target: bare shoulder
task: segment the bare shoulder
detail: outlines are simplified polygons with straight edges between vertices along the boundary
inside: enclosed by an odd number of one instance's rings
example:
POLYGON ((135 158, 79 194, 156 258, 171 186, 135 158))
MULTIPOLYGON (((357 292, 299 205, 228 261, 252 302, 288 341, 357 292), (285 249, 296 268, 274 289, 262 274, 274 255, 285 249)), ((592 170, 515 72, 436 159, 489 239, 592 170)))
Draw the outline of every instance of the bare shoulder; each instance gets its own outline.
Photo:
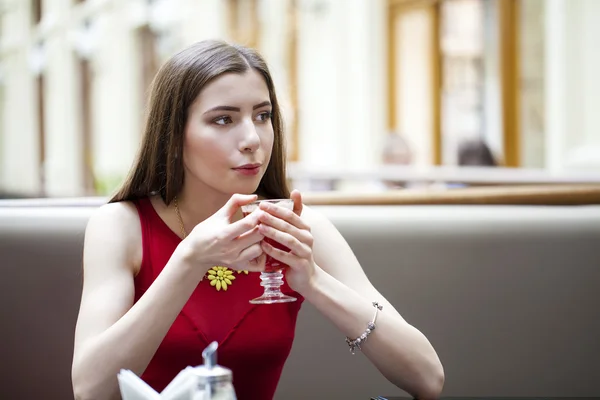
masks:
POLYGON ((92 260, 100 260, 108 258, 117 259, 128 267, 132 268, 136 274, 139 269, 142 255, 140 219, 135 205, 130 202, 117 202, 103 205, 94 211, 87 224, 85 236, 84 255, 87 264, 95 264, 92 260))
POLYGON ((319 211, 309 207, 303 207, 302 218, 310 227, 313 238, 313 254, 315 262, 324 270, 342 282, 355 289, 363 291, 365 287, 369 287, 370 284, 359 262, 350 246, 334 224, 326 215, 319 211))
POLYGON ((318 233, 323 231, 328 232, 334 231, 337 232, 337 229, 327 216, 321 212, 313 208, 303 205, 302 213, 301 218, 310 226, 313 233, 318 233))
POLYGON ((339 249, 343 248, 346 252, 349 248, 345 240, 335 226, 326 215, 319 211, 304 205, 302 211, 301 217, 310 228, 314 239, 314 248, 317 254, 323 255, 322 252, 330 253, 334 249, 339 249))
POLYGON ((86 229, 86 235, 96 236, 97 235, 113 237, 117 236, 123 239, 127 239, 131 235, 141 235, 140 222, 138 213, 136 207, 130 202, 117 202, 103 205, 93 212, 89 220, 86 229))
POLYGON ((310 207, 303 203, 301 218, 311 225, 316 224, 325 224, 330 223, 328 218, 321 212, 310 207))
POLYGON ((116 221, 118 221, 124 218, 131 220, 134 219, 139 221, 137 210, 133 203, 128 201, 124 201, 120 202, 117 202, 105 204, 97 208, 94 212, 90 220, 95 219, 93 220, 113 219, 116 221))

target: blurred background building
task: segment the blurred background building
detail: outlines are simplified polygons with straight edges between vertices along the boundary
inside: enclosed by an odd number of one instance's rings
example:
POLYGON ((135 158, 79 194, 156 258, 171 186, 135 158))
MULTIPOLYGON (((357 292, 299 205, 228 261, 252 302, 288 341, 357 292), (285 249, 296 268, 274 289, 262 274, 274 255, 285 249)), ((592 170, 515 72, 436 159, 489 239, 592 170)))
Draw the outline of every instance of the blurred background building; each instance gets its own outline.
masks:
POLYGON ((141 138, 148 88, 159 66, 172 54, 194 42, 209 38, 219 38, 255 47, 264 54, 271 67, 284 111, 291 176, 315 189, 323 178, 313 171, 339 171, 338 177, 327 176, 325 189, 356 188, 355 175, 383 167, 388 134, 400 135, 410 152, 408 169, 457 166, 462 141, 479 139, 488 146, 503 171, 580 172, 600 174, 600 52, 600 0, 0 0, 0 191, 30 196, 88 196, 109 194, 120 183, 130 166, 141 138))

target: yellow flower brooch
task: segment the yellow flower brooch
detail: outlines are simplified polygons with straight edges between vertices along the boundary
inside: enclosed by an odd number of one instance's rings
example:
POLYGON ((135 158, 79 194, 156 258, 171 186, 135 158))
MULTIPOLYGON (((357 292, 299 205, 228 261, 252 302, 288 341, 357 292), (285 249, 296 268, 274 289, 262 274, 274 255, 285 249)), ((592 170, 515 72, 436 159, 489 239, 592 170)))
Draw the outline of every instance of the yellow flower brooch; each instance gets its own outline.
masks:
MULTIPOLYGON (((207 271, 207 278, 209 281, 211 286, 215 287, 217 291, 224 290, 222 291, 227 291, 228 287, 231 286, 236 277, 233 275, 234 271, 226 267, 222 266, 216 266, 207 271)), ((238 274, 244 272, 242 273, 248 274, 248 271, 238 271, 238 274)))

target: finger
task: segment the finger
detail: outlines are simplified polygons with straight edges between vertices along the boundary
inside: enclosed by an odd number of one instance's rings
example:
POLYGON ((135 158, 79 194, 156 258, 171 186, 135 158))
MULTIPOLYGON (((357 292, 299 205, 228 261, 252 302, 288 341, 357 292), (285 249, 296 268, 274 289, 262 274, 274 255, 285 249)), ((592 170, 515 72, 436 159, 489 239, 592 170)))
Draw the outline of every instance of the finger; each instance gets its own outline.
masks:
POLYGON ((301 216, 302 214, 303 207, 302 198, 301 192, 295 189, 292 192, 290 197, 293 201, 293 211, 296 215, 301 216))
POLYGON ((278 261, 289 266, 293 265, 297 262, 299 257, 295 254, 286 252, 282 250, 276 248, 268 243, 264 241, 261 244, 262 249, 265 253, 273 258, 278 261))
POLYGON ((258 225, 258 221, 261 213, 257 208, 255 211, 243 218, 229 225, 224 229, 226 237, 227 238, 232 240, 243 234, 254 229, 258 225))
POLYGON ((261 263, 261 259, 262 260, 266 258, 266 256, 263 251, 263 253, 260 256, 255 258, 249 261, 253 265, 257 265, 261 263))
POLYGON ((247 271, 252 272, 264 272, 265 268, 264 264, 263 262, 262 266, 258 266, 250 263, 243 268, 247 271))
POLYGON ((239 208, 243 206, 251 203, 257 200, 257 195, 253 195, 233 194, 223 207, 219 211, 220 213, 229 219, 231 219, 239 209, 239 208))
POLYGON ((262 247, 261 248, 262 254, 261 255, 249 261, 249 263, 247 267, 246 268, 247 270, 256 272, 263 271, 265 268, 266 259, 266 255, 263 250, 262 252, 262 247))
POLYGON ((243 239, 251 235, 257 231, 258 229, 258 225, 256 225, 248 231, 245 232, 235 238, 235 240, 242 239, 243 239))
POLYGON ((261 202, 260 205, 260 209, 273 215, 286 221, 299 229, 303 229, 310 230, 309 226, 292 210, 279 206, 265 202, 261 202))
POLYGON ((248 232, 234 239, 234 244, 235 248, 244 249, 252 245, 261 241, 265 237, 259 230, 258 226, 254 226, 256 227, 249 232, 248 232))
POLYGON ((261 257, 264 253, 262 247, 260 243, 256 243, 241 251, 239 255, 237 264, 241 264, 245 266, 245 269, 252 270, 259 270, 262 263, 264 269, 264 261, 261 263, 261 257), (251 262, 253 260, 257 260, 255 263, 251 262))
POLYGON ((259 231, 266 237, 271 239, 280 244, 288 248, 290 252, 300 257, 305 258, 310 256, 310 250, 306 249, 308 248, 296 238, 289 234, 275 229, 267 225, 262 225, 262 223, 259 227, 259 231))
POLYGON ((264 224, 272 227, 280 231, 288 233, 295 237, 303 243, 307 244, 312 246, 312 236, 309 231, 303 229, 299 229, 286 221, 282 219, 276 217, 268 213, 264 212, 259 216, 259 224, 264 224))

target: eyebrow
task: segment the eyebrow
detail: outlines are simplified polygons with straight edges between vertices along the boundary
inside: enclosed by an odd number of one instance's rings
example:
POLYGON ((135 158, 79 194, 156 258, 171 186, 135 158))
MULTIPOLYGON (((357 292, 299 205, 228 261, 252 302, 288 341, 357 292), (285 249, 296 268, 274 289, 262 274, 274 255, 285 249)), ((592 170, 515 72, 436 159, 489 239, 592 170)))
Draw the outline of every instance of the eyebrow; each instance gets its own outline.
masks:
MULTIPOLYGON (((212 108, 208 110, 203 114, 206 114, 215 111, 228 111, 239 112, 242 110, 238 107, 237 107, 222 105, 224 106, 217 106, 212 108)), ((265 101, 263 102, 253 106, 253 110, 267 106, 271 105, 270 101, 265 101)))

